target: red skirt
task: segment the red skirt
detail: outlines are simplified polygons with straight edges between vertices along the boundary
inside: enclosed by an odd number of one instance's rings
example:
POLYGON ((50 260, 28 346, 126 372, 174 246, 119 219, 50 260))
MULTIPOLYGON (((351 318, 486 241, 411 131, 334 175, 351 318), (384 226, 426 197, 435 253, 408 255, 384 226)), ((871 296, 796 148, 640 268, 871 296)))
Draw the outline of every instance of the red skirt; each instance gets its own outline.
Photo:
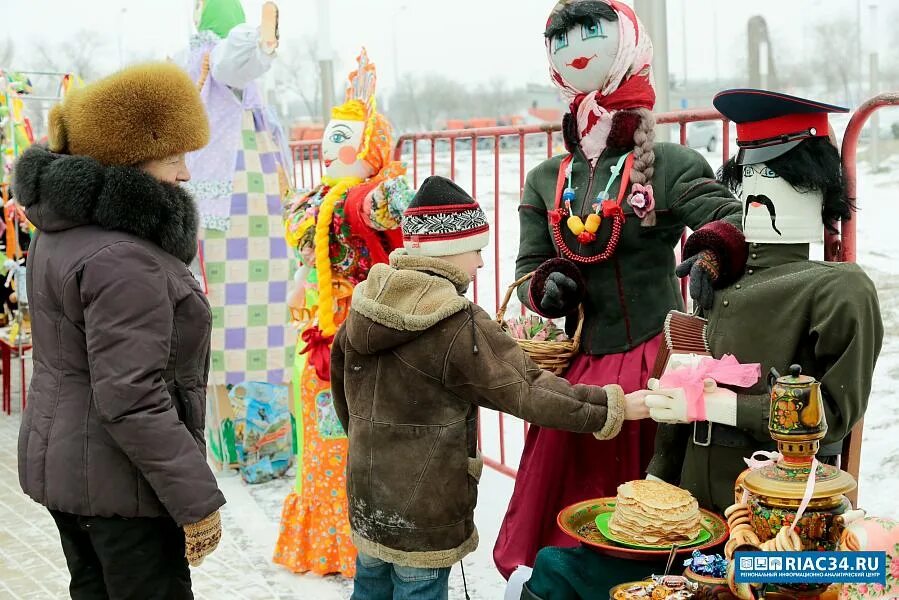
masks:
MULTIPOLYGON (((533 566, 537 551, 546 546, 574 547, 578 542, 564 534, 556 524, 557 515, 564 507, 586 499, 617 495, 617 485, 628 481, 645 478, 645 471, 654 452, 655 422, 648 419, 640 421, 626 421, 619 435, 612 440, 600 441, 591 434, 582 434, 531 426, 528 433, 512 497, 494 548, 494 560, 499 571, 506 579, 520 565, 533 566)), ((651 374, 661 340, 658 336, 626 352, 600 356, 581 354, 574 359, 565 376, 572 383, 603 385, 617 383, 627 392, 644 389, 651 374)))

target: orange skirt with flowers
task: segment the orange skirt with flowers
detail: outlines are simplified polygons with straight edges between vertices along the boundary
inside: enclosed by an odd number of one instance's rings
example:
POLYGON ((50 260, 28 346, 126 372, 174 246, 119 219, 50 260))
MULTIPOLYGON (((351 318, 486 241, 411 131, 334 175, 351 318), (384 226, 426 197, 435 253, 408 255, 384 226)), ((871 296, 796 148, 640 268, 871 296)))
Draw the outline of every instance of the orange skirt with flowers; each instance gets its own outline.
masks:
POLYGON ((304 356, 298 355, 294 375, 297 415, 303 415, 298 426, 299 456, 296 490, 288 496, 283 507, 280 530, 273 561, 295 572, 311 572, 322 575, 338 573, 351 579, 355 574, 356 550, 351 541, 347 507, 346 480, 346 463, 348 440, 334 410, 331 395, 330 382, 319 379, 313 366, 307 363, 304 356))

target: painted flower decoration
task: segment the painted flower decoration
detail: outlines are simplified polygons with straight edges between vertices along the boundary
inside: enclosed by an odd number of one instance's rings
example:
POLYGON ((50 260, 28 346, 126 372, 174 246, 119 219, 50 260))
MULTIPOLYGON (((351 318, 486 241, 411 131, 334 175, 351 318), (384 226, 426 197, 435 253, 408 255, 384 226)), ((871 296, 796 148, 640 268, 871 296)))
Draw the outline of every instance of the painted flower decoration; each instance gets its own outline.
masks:
POLYGON ((634 183, 631 189, 631 193, 628 199, 628 203, 634 211, 634 212, 641 220, 648 214, 654 211, 655 205, 652 184, 645 185, 634 183))
POLYGON ((785 428, 789 429, 793 429, 797 425, 798 421, 798 411, 784 411, 782 414, 782 423, 785 428))
POLYGON ((790 400, 785 401, 781 400, 776 407, 777 420, 778 424, 789 431, 798 425, 799 421, 798 407, 794 401, 790 400))
POLYGON ((892 558, 890 566, 890 574, 893 579, 899 580, 899 556, 892 558))

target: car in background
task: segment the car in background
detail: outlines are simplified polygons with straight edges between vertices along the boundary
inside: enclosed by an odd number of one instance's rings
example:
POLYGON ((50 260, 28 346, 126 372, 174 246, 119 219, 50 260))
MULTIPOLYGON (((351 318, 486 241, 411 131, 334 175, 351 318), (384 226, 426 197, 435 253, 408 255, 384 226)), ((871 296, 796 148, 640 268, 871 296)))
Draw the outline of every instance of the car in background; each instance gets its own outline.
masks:
POLYGON ((691 122, 687 124, 687 145, 692 148, 704 148, 709 152, 713 152, 717 149, 719 140, 722 132, 722 126, 721 121, 716 120, 714 121, 703 121, 691 122))

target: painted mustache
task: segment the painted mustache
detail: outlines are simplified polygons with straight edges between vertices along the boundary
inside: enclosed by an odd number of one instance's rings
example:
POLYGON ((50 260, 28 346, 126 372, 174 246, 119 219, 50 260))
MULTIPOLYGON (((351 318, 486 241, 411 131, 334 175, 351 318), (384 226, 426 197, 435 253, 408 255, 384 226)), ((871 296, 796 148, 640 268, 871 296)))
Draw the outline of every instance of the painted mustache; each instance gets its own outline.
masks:
POLYGON ((782 236, 782 234, 776 225, 776 210, 773 201, 765 195, 749 195, 746 199, 744 206, 744 214, 743 223, 745 228, 746 217, 750 206, 754 203, 764 205, 767 209, 771 219, 772 227, 777 234, 782 236))
POLYGON ((597 58, 595 53, 592 57, 579 57, 571 61, 567 66, 580 70, 582 70, 586 68, 592 59, 597 58))

